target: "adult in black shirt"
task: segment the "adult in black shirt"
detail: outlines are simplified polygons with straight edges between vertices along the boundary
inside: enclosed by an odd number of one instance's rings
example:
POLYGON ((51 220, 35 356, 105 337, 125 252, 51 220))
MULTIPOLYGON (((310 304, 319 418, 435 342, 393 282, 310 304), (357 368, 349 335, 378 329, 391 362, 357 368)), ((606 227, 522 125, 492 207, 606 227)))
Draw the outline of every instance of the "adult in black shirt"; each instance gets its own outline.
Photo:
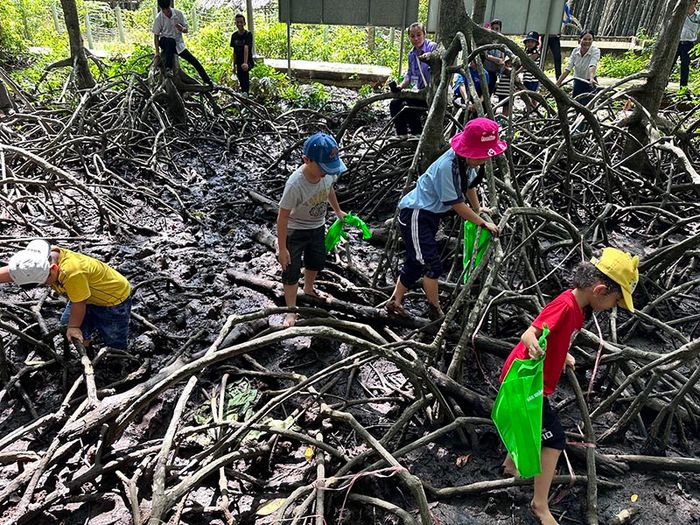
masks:
POLYGON ((231 35, 230 45, 233 49, 233 69, 239 80, 241 91, 245 93, 249 93, 249 71, 253 68, 254 64, 252 55, 253 41, 253 37, 251 32, 245 29, 245 25, 246 21, 244 15, 238 13, 235 17, 235 24, 238 30, 231 35))

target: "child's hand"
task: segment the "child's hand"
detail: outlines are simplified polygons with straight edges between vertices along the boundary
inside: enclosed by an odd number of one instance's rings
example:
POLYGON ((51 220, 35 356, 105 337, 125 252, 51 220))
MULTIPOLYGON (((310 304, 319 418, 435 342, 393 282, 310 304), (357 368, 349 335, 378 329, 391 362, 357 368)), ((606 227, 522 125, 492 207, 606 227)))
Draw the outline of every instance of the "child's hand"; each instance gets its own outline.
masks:
POLYGON ((527 346, 529 357, 532 359, 540 359, 545 353, 536 341, 527 346))
POLYGON ((567 366, 572 368, 573 370, 575 367, 575 358, 569 353, 567 353, 565 363, 564 370, 567 366))
POLYGON ((82 343, 84 342, 83 335, 81 329, 78 327, 68 327, 66 331, 66 338, 70 341, 73 339, 75 339, 82 343))
POLYGON ((278 260, 280 263, 283 271, 285 271, 287 267, 291 262, 291 258, 289 252, 287 248, 282 248, 278 256, 278 260))
POLYGON ((493 223, 488 222, 484 222, 483 227, 487 229, 492 235, 496 237, 499 235, 499 231, 498 226, 493 223))
POLYGON ((340 222, 344 222, 344 219, 347 214, 347 213, 341 210, 336 213, 337 217, 342 221, 340 222))

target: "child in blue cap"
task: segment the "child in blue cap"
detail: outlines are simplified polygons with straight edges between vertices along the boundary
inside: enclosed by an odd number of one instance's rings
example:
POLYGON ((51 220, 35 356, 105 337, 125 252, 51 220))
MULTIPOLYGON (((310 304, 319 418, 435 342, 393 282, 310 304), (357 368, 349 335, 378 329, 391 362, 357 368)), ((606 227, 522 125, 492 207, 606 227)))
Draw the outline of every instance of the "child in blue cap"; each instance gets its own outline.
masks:
MULTIPOLYGON (((304 273, 304 293, 311 296, 318 297, 314 289, 314 283, 319 271, 324 268, 326 255, 324 240, 327 206, 329 202, 338 218, 342 220, 347 214, 341 210, 333 186, 337 177, 347 169, 338 154, 338 145, 334 138, 327 134, 318 132, 305 141, 303 149, 303 164, 294 171, 287 181, 280 201, 277 221, 278 259, 282 268, 282 279, 286 306, 292 307, 296 306, 297 295, 303 255, 304 273)), ((297 318, 296 314, 290 313, 285 316, 284 327, 294 326, 297 318)))

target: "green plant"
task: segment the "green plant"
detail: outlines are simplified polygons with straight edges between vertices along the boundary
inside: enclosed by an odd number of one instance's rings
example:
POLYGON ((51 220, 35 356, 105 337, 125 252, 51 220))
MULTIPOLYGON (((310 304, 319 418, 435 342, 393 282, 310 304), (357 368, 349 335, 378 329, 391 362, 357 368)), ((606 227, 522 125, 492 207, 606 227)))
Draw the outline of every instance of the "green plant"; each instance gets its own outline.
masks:
POLYGON ((604 77, 623 78, 644 70, 648 67, 651 56, 651 52, 647 51, 640 53, 630 49, 621 56, 617 56, 612 54, 606 54, 601 57, 598 67, 598 75, 604 77))
POLYGON ((363 84, 359 90, 359 95, 362 97, 367 97, 373 94, 373 90, 372 86, 368 84, 363 84))

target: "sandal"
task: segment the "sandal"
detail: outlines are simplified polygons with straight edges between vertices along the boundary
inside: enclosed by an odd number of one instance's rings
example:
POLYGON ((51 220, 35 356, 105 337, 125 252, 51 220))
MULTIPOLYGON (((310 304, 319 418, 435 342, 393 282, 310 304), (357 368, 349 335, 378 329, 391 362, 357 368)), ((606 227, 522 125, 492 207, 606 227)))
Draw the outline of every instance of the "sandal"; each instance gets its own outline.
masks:
POLYGON ((386 303, 385 307, 387 311, 391 314, 402 316, 407 316, 405 309, 399 304, 395 300, 391 299, 386 303))
POLYGON ((428 310, 427 314, 429 319, 432 321, 436 321, 445 317, 444 313, 440 306, 436 306, 428 303, 428 310))

